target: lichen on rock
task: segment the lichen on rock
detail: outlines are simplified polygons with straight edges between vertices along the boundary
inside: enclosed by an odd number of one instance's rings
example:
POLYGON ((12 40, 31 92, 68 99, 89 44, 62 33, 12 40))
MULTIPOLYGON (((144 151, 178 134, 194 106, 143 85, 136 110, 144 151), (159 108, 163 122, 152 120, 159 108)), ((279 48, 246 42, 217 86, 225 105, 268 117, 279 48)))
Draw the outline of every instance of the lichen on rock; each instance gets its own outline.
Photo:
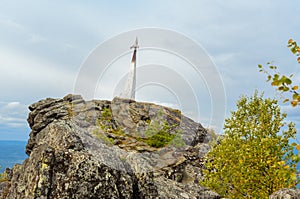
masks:
POLYGON ((29 108, 31 112, 28 117, 28 122, 32 130, 26 148, 26 152, 29 156, 21 165, 17 165, 12 169, 10 180, 0 183, 0 197, 10 199, 57 198, 61 199, 78 198, 220 198, 217 194, 198 184, 201 177, 202 160, 203 156, 209 149, 208 143, 211 136, 201 125, 182 115, 180 111, 150 103, 144 103, 126 99, 115 98, 111 101, 103 100, 84 101, 80 95, 68 95, 61 99, 53 99, 49 98, 32 104, 29 108), (151 143, 161 138, 163 144, 156 145, 151 143))

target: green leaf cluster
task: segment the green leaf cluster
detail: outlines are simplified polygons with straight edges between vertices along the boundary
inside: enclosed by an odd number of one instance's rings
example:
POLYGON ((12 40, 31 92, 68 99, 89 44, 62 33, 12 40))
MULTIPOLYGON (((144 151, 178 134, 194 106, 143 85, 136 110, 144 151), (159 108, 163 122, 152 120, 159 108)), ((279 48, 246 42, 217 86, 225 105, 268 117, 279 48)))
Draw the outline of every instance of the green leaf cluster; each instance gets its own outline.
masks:
MULTIPOLYGON (((290 102, 290 103, 293 107, 297 106, 300 102, 300 95, 298 91, 297 91, 299 87, 298 85, 294 85, 292 80, 293 74, 289 75, 290 76, 283 75, 278 71, 277 70, 277 66, 272 65, 268 62, 267 64, 268 68, 266 69, 260 64, 258 65, 259 71, 265 73, 267 76, 267 81, 272 83, 270 84, 278 89, 277 90, 283 93, 287 93, 286 92, 291 94, 291 97, 286 98, 282 101, 284 102, 290 102)), ((288 47, 292 53, 296 55, 298 63, 300 63, 300 48, 296 42, 294 40, 290 39, 288 42, 288 47)))
POLYGON ((288 47, 291 51, 292 53, 298 57, 298 63, 299 61, 300 52, 300 48, 297 43, 297 42, 292 39, 289 39, 288 43, 288 47))
POLYGON ((282 188, 289 188, 294 187, 298 183, 299 179, 296 173, 296 166, 299 161, 299 157, 293 153, 295 144, 290 144, 290 140, 295 137, 296 133, 293 123, 285 124, 283 121, 286 115, 281 113, 276 101, 272 99, 263 99, 263 96, 256 93, 251 97, 242 97, 237 104, 237 110, 231 113, 231 117, 225 120, 224 131, 224 136, 220 141, 205 157, 205 168, 203 171, 204 178, 201 184, 212 189, 224 197, 231 198, 266 198, 274 192, 282 188))

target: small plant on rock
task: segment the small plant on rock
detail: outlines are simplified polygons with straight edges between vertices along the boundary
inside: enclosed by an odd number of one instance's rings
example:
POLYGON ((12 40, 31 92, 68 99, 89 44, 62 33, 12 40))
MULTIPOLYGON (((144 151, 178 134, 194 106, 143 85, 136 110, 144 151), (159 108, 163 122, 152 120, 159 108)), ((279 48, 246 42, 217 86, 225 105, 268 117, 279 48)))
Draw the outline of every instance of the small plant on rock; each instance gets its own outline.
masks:
MULTIPOLYGON (((0 173, 0 182, 4 182, 9 180, 8 179, 7 173, 3 172, 4 173, 0 173)), ((1 169, 1 165, 0 167, 1 169)))
POLYGON ((96 128, 97 129, 94 129, 92 133, 96 138, 100 140, 107 145, 112 146, 114 144, 114 140, 113 139, 106 136, 100 129, 96 128))
POLYGON ((173 129, 177 128, 177 124, 175 125, 170 126, 168 122, 164 121, 161 125, 159 121, 152 121, 148 128, 144 133, 146 137, 142 140, 147 144, 152 147, 159 148, 164 147, 170 144, 176 147, 183 147, 185 144, 183 140, 181 138, 181 132, 173 129), (172 131, 174 131, 177 133, 172 133, 172 131))

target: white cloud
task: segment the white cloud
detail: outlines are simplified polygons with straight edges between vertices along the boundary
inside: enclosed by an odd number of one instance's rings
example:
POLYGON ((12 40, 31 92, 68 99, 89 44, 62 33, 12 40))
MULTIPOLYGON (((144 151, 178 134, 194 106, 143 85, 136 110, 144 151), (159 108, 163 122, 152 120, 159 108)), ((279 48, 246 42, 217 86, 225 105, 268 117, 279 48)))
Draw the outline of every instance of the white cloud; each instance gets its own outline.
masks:
POLYGON ((8 109, 12 109, 16 108, 20 106, 20 102, 11 102, 6 105, 6 106, 8 109))
POLYGON ((23 52, 0 48, 0 63, 1 67, 0 71, 0 90, 5 93, 24 93, 24 96, 39 96, 39 93, 45 93, 46 90, 48 94, 55 93, 60 93, 64 94, 72 91, 73 82, 77 71, 72 71, 68 70, 68 67, 63 66, 54 64, 48 61, 31 55, 27 55, 23 52))
POLYGON ((3 19, 0 18, 0 26, 6 26, 6 27, 15 29, 19 31, 24 31, 25 29, 26 28, 22 25, 13 21, 10 19, 5 19, 1 18, 3 19))
POLYGON ((0 125, 14 128, 19 127, 23 127, 27 126, 27 122, 26 120, 28 112, 27 107, 26 105, 22 104, 19 102, 10 102, 4 103, 6 102, 1 102, 0 105, 0 125))
MULTIPOLYGON (((278 1, 245 1, 233 0, 228 2, 218 0, 170 1, 135 1, 130 3, 126 2, 97 1, 89 2, 65 1, 61 2, 32 0, 26 1, 5 0, 0 2, 0 36, 1 40, 0 55, 0 90, 5 98, 0 98, 3 101, 30 101, 37 100, 46 96, 60 96, 72 91, 74 80, 79 66, 89 51, 103 41, 122 32, 142 27, 156 27, 169 28, 184 33, 205 46, 208 52, 214 59, 222 75, 226 87, 227 101, 227 109, 231 110, 238 96, 245 93, 253 93, 255 88, 272 90, 266 86, 263 75, 259 74, 256 67, 258 63, 281 59, 283 64, 290 63, 285 55, 285 43, 288 38, 296 36, 299 31, 299 22, 296 20, 299 6, 299 1, 282 2, 278 1)), ((0 103, 0 105, 16 108, 18 104, 0 103)), ((14 118, 3 115, 1 111, 2 121, 14 118)), ((107 94, 111 89, 108 84, 103 91, 107 94)), ((208 95, 200 90, 202 95, 208 95)), ((205 105, 206 101, 200 101, 205 105)))

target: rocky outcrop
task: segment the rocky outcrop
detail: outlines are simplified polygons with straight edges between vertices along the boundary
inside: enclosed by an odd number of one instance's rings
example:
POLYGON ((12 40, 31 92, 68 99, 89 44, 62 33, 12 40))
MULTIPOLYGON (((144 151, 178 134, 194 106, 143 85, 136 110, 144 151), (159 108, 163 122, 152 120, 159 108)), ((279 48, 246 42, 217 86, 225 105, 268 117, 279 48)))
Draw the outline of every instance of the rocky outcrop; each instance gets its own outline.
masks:
POLYGON ((204 155, 210 148, 207 143, 212 137, 201 125, 182 115, 180 111, 149 103, 143 103, 125 99, 116 98, 111 101, 98 100, 84 101, 79 95, 68 95, 62 99, 45 99, 33 104, 29 107, 30 111, 28 122, 32 130, 26 148, 26 153, 30 156, 20 165, 15 165, 11 172, 7 181, 0 183, 0 197, 9 199, 58 198, 56 199, 83 198, 220 198, 217 194, 198 184, 201 177, 202 159, 204 155))
POLYGON ((278 191, 277 191, 271 195, 270 195, 269 199, 299 199, 300 197, 300 191, 299 189, 293 190, 295 189, 290 189, 284 188, 286 189, 282 189, 278 191))

